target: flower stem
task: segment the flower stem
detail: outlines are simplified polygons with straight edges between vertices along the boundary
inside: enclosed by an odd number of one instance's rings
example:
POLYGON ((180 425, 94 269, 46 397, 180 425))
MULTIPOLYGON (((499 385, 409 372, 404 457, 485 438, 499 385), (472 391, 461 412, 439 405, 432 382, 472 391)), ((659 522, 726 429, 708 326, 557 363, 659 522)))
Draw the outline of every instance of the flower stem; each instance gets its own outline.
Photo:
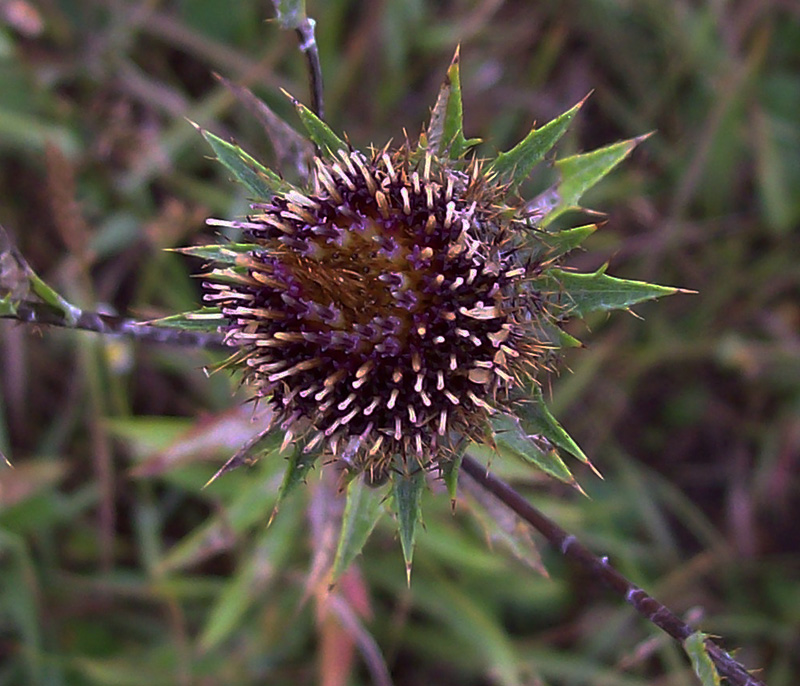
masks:
MULTIPOLYGON (((599 558, 580 543, 575 536, 568 533, 534 507, 520 494, 504 481, 489 473, 486 468, 470 456, 465 456, 461 467, 462 471, 492 494, 545 537, 562 554, 576 562, 623 598, 640 614, 682 644, 695 630, 678 617, 669 609, 630 581, 610 565, 607 558, 599 558)), ((726 677, 730 686, 765 686, 763 682, 749 674, 745 668, 711 640, 706 637, 705 642, 706 650, 721 676, 726 677)))
POLYGON ((14 313, 0 313, 0 318, 13 319, 30 324, 42 324, 95 332, 110 335, 123 335, 127 337, 148 342, 162 343, 196 348, 217 349, 226 349, 223 343, 221 334, 186 330, 151 325, 134 319, 85 311, 75 308, 74 321, 70 321, 62 312, 46 304, 27 301, 15 302, 14 313))

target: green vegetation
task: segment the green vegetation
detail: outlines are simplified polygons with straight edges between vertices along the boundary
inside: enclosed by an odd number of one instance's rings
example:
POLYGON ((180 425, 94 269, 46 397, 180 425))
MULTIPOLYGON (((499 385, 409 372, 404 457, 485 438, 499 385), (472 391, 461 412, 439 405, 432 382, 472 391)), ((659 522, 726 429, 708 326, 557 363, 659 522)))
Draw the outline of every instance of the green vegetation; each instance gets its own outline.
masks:
MULTIPOLYGON (((606 478, 573 461, 571 467, 589 499, 524 464, 495 458, 491 468, 642 587, 725 643, 770 686, 790 686, 799 672, 797 627, 800 622, 800 550, 797 545, 800 381, 800 242, 795 228, 800 222, 800 17, 787 6, 603 2, 361 3, 313 2, 326 84, 326 120, 360 148, 418 135, 456 44, 461 42, 465 135, 484 138, 487 157, 511 146, 594 91, 558 145, 560 158, 655 131, 620 168, 581 201, 610 214, 569 262, 584 273, 608 268, 614 276, 677 284, 700 292, 634 308, 641 317, 595 314, 569 331, 588 346, 566 353, 568 368, 546 391, 551 410, 606 478)), ((385 515, 331 597, 323 573, 336 554, 337 487, 311 470, 306 487, 291 490, 268 529, 286 465, 277 454, 201 486, 259 425, 226 373, 202 374, 220 355, 0 321, 0 448, 15 466, 0 465, 0 684, 377 684, 387 668, 395 684, 697 684, 683 650, 585 577, 476 492, 452 510, 445 490, 423 494, 424 528, 417 531, 413 584, 408 588, 395 525, 385 515)), ((217 228, 204 225, 205 216, 238 217, 247 211, 247 190, 232 181, 188 119, 275 167, 292 152, 269 146, 260 124, 211 73, 248 87, 296 127, 295 109, 280 87, 308 103, 305 69, 293 35, 268 22, 267 2, 187 0, 156 4, 63 2, 4 4, 0 13, 0 221, 43 280, 80 306, 153 318, 198 307, 197 259, 162 249, 215 242, 217 228)), ((546 172, 522 184, 522 197, 532 197, 552 181, 546 172)), ((354 537, 364 536, 365 519, 351 519, 354 537)), ((372 492, 364 490, 363 509, 376 508, 372 492)))

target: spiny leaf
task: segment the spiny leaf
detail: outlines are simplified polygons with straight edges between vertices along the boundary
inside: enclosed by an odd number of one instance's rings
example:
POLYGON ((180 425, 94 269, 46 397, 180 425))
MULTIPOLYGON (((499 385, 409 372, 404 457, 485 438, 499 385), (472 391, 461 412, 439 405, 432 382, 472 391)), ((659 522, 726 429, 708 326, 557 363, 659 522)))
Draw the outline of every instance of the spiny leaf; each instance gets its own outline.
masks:
POLYGON ((181 313, 162 318, 149 321, 143 323, 149 325, 182 330, 197 331, 216 332, 224 316, 218 308, 214 307, 204 307, 197 310, 188 312, 181 313))
POLYGON ((590 224, 543 235, 542 241, 550 248, 546 253, 546 258, 550 260, 568 253, 582 244, 585 239, 597 230, 597 224, 590 224))
POLYGON ((706 635, 698 630, 690 635, 683 643, 684 648, 691 661, 693 669, 701 682, 702 686, 720 686, 721 682, 720 677, 713 662, 708 654, 705 644, 706 635))
POLYGON ((581 461, 591 466, 591 462, 577 444, 552 415, 544 400, 541 390, 537 385, 531 389, 531 397, 529 401, 520 404, 516 412, 521 424, 522 429, 528 434, 542 436, 555 445, 581 461))
POLYGON ((393 493, 395 510, 397 515, 400 539, 406 567, 407 581, 410 586, 410 578, 416 527, 421 515, 421 496, 425 483, 424 471, 420 469, 412 474, 395 473, 393 480, 393 493))
POLYGON ((270 525, 276 515, 281 504, 285 498, 299 483, 304 482, 308 473, 315 463, 318 457, 315 453, 309 454, 303 451, 301 445, 294 444, 292 447, 292 452, 288 459, 288 464, 280 487, 278 491, 275 505, 269 521, 270 525))
POLYGON ((492 426, 495 433, 495 442, 501 455, 511 455, 533 464, 547 474, 565 483, 573 484, 575 480, 571 472, 556 451, 544 441, 539 440, 535 434, 528 434, 522 427, 520 420, 506 415, 501 415, 492 419, 492 426))
POLYGON ((541 291, 551 293, 551 299, 561 307, 565 317, 585 318, 591 312, 622 309, 626 309, 638 303, 679 292, 689 292, 682 289, 657 285, 644 282, 616 278, 606 275, 604 266, 595 272, 587 274, 566 271, 554 268, 549 270, 534 282, 541 291))
POLYGON ((541 226, 545 226, 569 209, 577 208, 580 199, 584 193, 598 182, 626 157, 641 142, 647 138, 650 134, 619 142, 591 152, 569 157, 556 161, 555 166, 562 178, 557 186, 558 201, 554 208, 541 220, 541 226))
POLYGON ((283 91, 295 107, 302 123, 312 141, 317 145, 323 155, 329 159, 335 159, 338 151, 347 151, 350 147, 331 130, 330 127, 308 108, 287 92, 283 91))
POLYGON ((354 559, 362 550, 372 531, 383 513, 382 505, 384 496, 380 490, 372 488, 365 484, 363 478, 357 477, 351 480, 347 487, 346 502, 339 540, 332 568, 332 583, 336 582, 347 569, 354 559))
POLYGON ((577 444, 552 415, 546 405, 540 389, 533 386, 530 400, 521 403, 514 416, 501 415, 492 419, 492 426, 496 433, 495 440, 500 451, 506 451, 536 465, 546 473, 581 490, 568 468, 559 455, 555 448, 565 451, 594 469, 592 464, 577 444))
POLYGON ((584 240, 598 229, 597 224, 590 224, 550 233, 543 231, 535 231, 531 244, 532 257, 550 261, 570 252, 581 245, 584 240))
POLYGON ((451 503, 455 503, 457 495, 458 476, 464 453, 462 451, 443 464, 442 469, 442 478, 445 483, 451 503))
POLYGON ((533 169, 553 147, 566 131, 575 115, 581 109, 588 96, 570 109, 540 128, 533 128, 524 139, 510 150, 500 153, 490 167, 491 170, 508 179, 510 191, 514 191, 527 179, 533 169))
POLYGON ((266 168, 237 145, 229 143, 208 131, 197 127, 200 132, 212 148, 220 161, 248 191, 253 199, 268 200, 277 194, 287 192, 293 188, 289 183, 280 178, 276 173, 266 168))
MULTIPOLYGON (((233 265, 237 263, 237 258, 241 255, 260 249, 260 247, 256 245, 244 243, 225 243, 221 244, 212 244, 168 249, 168 251, 196 257, 221 264, 233 265)), ((226 222, 226 224, 234 224, 234 222, 226 222)))
POLYGON ((463 156, 469 148, 479 143, 480 139, 465 139, 463 135, 463 110, 460 81, 460 49, 457 48, 439 92, 425 137, 420 139, 425 141, 426 148, 439 157, 446 157, 450 159, 457 159, 463 156))

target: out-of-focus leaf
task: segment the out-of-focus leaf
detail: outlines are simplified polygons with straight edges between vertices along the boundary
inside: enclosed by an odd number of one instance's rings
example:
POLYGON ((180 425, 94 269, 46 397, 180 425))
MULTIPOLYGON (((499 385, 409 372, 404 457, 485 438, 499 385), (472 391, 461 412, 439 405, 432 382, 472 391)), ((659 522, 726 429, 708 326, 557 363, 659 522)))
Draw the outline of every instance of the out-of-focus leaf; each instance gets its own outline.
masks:
POLYGON ((276 167, 284 173, 289 169, 294 169, 301 180, 307 180, 311 163, 314 153, 313 146, 310 141, 301 135, 282 119, 268 106, 248 89, 223 77, 217 76, 220 80, 234 95, 262 124, 271 142, 276 155, 276 167))
POLYGON ((533 169, 553 147, 566 131, 575 115, 583 107, 586 97, 570 109, 540 128, 533 128, 523 140, 511 149, 500 153, 490 166, 490 170, 495 172, 508 180, 511 192, 516 190, 528 177, 533 169))
POLYGON ((157 570, 158 574, 166 574, 190 567, 218 553, 229 549, 246 529, 256 524, 266 526, 275 501, 276 491, 274 480, 262 473, 244 481, 233 502, 227 505, 224 514, 212 516, 207 523, 197 528, 174 547, 161 559, 157 570))
POLYGON ((691 661, 694 670, 701 682, 702 686, 720 686, 721 682, 720 677, 713 662, 708 654, 704 643, 706 636, 703 632, 697 631, 690 635, 683 643, 684 648, 691 661))
POLYGON ((229 143, 208 131, 198 127, 199 131, 213 149, 218 159, 248 191, 253 199, 265 201, 271 199, 275 194, 287 192, 293 188, 289 183, 280 178, 276 173, 268 169, 243 150, 237 145, 229 143))
POLYGON ((550 300, 561 308, 564 317, 584 318, 592 312, 625 309, 641 302, 685 291, 681 289, 632 280, 621 279, 609 276, 605 273, 606 265, 594 272, 587 274, 566 271, 554 268, 547 271, 535 283, 542 292, 549 293, 550 300))
POLYGON ((343 514, 340 534, 331 574, 331 582, 335 583, 347 569, 354 559, 362 550, 372 531, 383 513, 383 492, 379 489, 372 488, 364 483, 364 478, 356 477, 350 481, 347 488, 345 509, 343 514))
POLYGON ((398 523, 399 533, 406 569, 407 580, 410 585, 410 578, 416 529, 418 523, 421 517, 421 497, 425 484, 424 471, 420 469, 412 474, 396 473, 393 478, 393 501, 398 523))
MULTIPOLYGON (((782 120, 765 112, 756 118, 755 137, 757 160, 758 182, 763 213, 772 228, 780 232, 786 232, 795 227, 800 219, 800 132, 795 121, 782 120)), ((793 90, 798 91, 794 83, 793 90)))
POLYGON ((522 683, 518 667, 520 663, 507 633, 495 616, 480 604, 480 598, 465 593, 451 580, 440 578, 437 583, 432 583, 429 578, 415 580, 413 591, 415 605, 422 611, 436 617, 454 633, 465 641, 479 655, 498 683, 508 686, 516 686, 522 683))
POLYGON ((604 177, 627 156, 641 142, 647 138, 649 134, 620 142, 586 153, 557 160, 555 166, 560 175, 560 180, 557 186, 557 203, 541 221, 543 227, 568 210, 578 208, 580 199, 584 193, 604 177))
POLYGON ((212 650, 227 639, 238 627, 243 616, 274 579, 277 572, 283 567, 295 544, 298 531, 303 521, 301 508, 295 507, 292 512, 285 512, 273 526, 262 532, 252 547, 242 567, 225 585, 210 612, 208 619, 199 639, 201 650, 212 650))

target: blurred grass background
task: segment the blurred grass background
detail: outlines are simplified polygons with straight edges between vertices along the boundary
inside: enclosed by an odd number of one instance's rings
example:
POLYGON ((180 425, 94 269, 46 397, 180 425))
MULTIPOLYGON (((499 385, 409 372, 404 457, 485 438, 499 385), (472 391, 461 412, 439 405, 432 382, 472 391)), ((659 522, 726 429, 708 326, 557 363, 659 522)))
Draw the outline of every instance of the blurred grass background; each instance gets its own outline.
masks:
MULTIPOLYGON (((457 43, 461 43, 466 132, 502 149, 595 90, 560 151, 586 150, 654 130, 655 134, 586 200, 609 220, 572 262, 585 271, 609 262, 611 274, 698 290, 637 308, 638 318, 616 313, 573 331, 589 345, 566 359, 571 371, 552 380, 553 411, 605 475, 578 472, 588 499, 514 465, 492 464, 540 507, 670 607, 716 635, 771 686, 793 686, 800 678, 800 208, 800 8, 789 0, 721 2, 594 0, 499 1, 333 0, 308 4, 318 26, 329 122, 358 146, 417 136, 457 43)), ((0 322, 0 447, 16 468, 0 467, 0 684, 377 684, 381 652, 396 684, 679 685, 697 683, 678 647, 546 548, 540 551, 551 578, 535 574, 536 556, 519 534, 510 547, 480 523, 481 507, 463 503, 454 517, 444 494, 429 497, 410 590, 392 525, 385 520, 332 604, 325 605, 317 576, 336 502, 316 475, 284 504, 272 527, 266 529, 282 467, 279 456, 230 474, 204 491, 200 487, 254 428, 230 378, 202 374, 211 354, 0 322)), ((194 308, 199 292, 190 274, 200 266, 161 249, 214 238, 203 218, 240 216, 248 205, 186 119, 229 137, 266 161, 273 155, 261 129, 211 75, 214 71, 249 87, 292 123, 294 115, 279 86, 308 101, 306 76, 294 35, 280 31, 265 0, 41 0, 0 2, 0 220, 44 279, 85 308, 151 317, 194 308)))

